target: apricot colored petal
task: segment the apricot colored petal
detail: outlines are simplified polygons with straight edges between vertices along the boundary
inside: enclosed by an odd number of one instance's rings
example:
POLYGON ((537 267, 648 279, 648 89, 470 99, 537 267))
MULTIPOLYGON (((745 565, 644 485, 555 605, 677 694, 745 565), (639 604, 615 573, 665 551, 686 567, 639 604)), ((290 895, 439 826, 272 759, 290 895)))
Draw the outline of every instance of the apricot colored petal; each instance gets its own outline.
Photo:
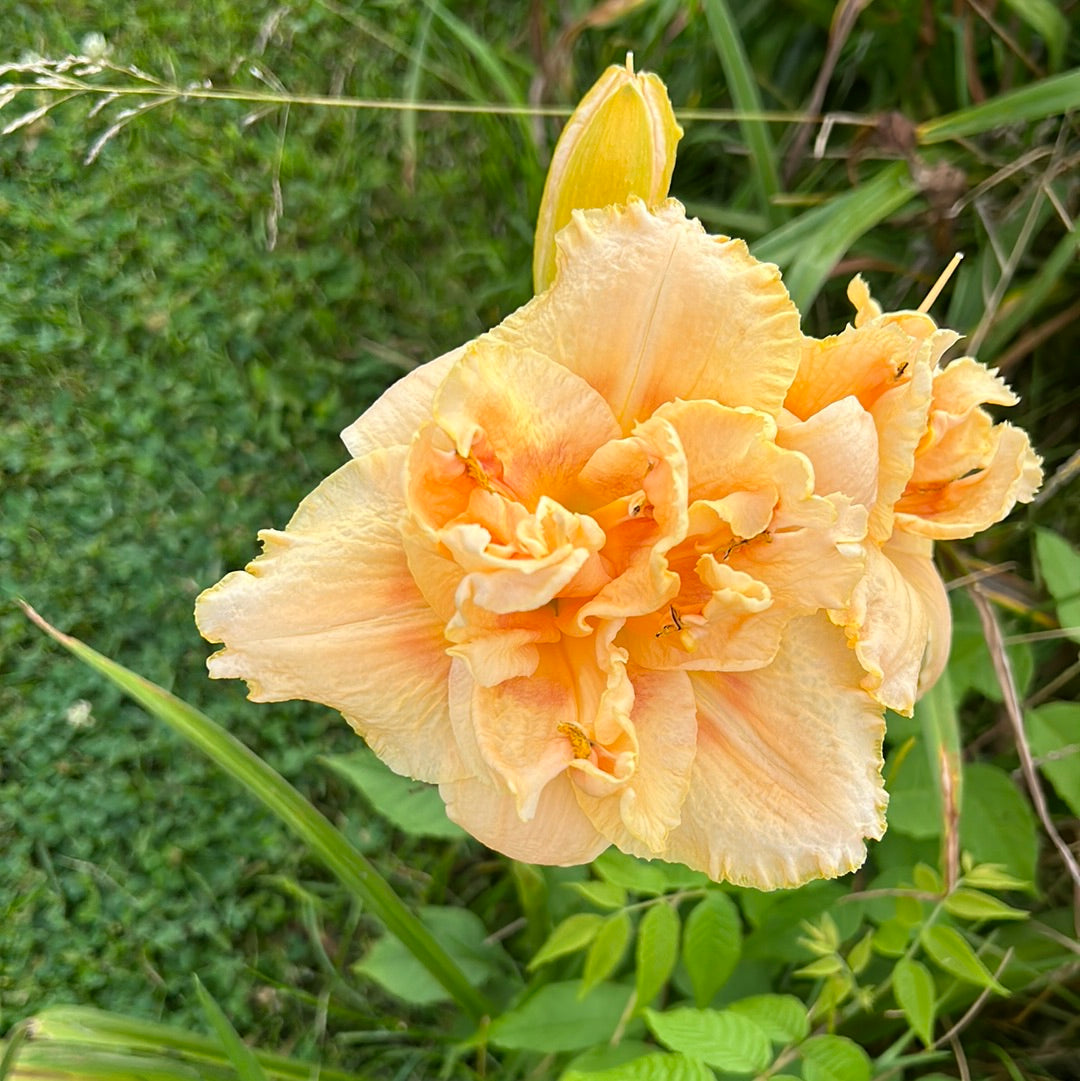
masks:
POLYGON ((1027 433, 1003 422, 993 429, 989 462, 984 469, 942 485, 919 491, 912 485, 897 504, 896 527, 931 539, 953 539, 970 537, 1005 517, 1017 502, 1030 502, 1042 481, 1041 459, 1033 452, 1027 433))
POLYGON ((557 866, 571 866, 589 863, 611 843, 597 831, 579 805, 572 781, 564 774, 545 786, 529 821, 520 819, 515 800, 504 788, 477 778, 442 783, 439 788, 450 818, 488 847, 518 861, 557 866))
POLYGON ((651 672, 636 670, 632 675, 633 705, 629 720, 633 727, 638 747, 632 774, 618 792, 597 799, 579 784, 576 790, 578 800, 588 817, 601 834, 626 851, 639 851, 655 856, 663 855, 669 833, 681 822, 681 809, 690 786, 692 765, 696 754, 697 726, 695 702, 688 675, 681 672, 651 672))
POLYGON ((858 868, 865 858, 864 838, 878 838, 884 833, 887 798, 881 776, 883 724, 881 707, 859 687, 862 672, 839 630, 821 614, 790 623, 777 659, 766 668, 740 674, 692 673, 690 677, 698 706, 698 747, 681 823, 669 836, 665 858, 705 871, 711 877, 761 889, 791 888, 815 877, 834 877, 858 868))
POLYGON ((410 575, 397 525, 403 510, 402 481, 405 447, 394 447, 345 464, 302 502, 285 531, 266 530, 261 535, 265 551, 243 571, 231 573, 197 599, 196 620, 203 636, 226 646, 208 659, 212 678, 245 678, 252 700, 264 702, 303 698, 337 708, 394 771, 428 781, 441 781, 462 775, 450 732, 446 687, 450 664, 440 619, 431 611, 410 575))
POLYGON ((575 491, 577 477, 597 447, 622 434, 608 403, 579 375, 523 343, 513 350, 488 335, 469 346, 436 392, 433 408, 434 420, 451 439, 461 458, 474 457, 480 469, 491 473, 490 481, 505 488, 531 509, 542 494, 561 502, 575 491))
POLYGON ((625 434, 661 404, 676 397, 712 399, 776 414, 798 365, 800 345, 799 318, 774 266, 753 260, 743 241, 707 236, 698 221, 687 221, 683 207, 671 199, 651 212, 637 199, 626 206, 576 213, 557 238, 558 270, 554 285, 491 331, 491 337, 513 347, 539 350, 581 376, 609 402, 625 434))
POLYGON ((854 501, 869 508, 875 504, 877 493, 878 463, 878 437, 873 418, 852 395, 824 407, 805 421, 798 421, 791 417, 781 425, 776 442, 783 448, 800 452, 810 460, 814 472, 815 490, 820 496, 842 491, 854 501))
POLYGON ((921 602, 927 620, 927 642, 918 681, 917 696, 920 697, 934 685, 946 667, 951 647, 952 619, 951 610, 945 585, 933 559, 933 542, 898 530, 883 547, 883 552, 896 567, 914 596, 921 602))
POLYGON ((855 591, 850 608, 844 617, 858 658, 867 673, 861 685, 884 706, 910 716, 919 693, 920 677, 928 660, 940 672, 939 666, 947 656, 951 624, 945 591, 932 560, 932 542, 898 533, 882 550, 872 545, 867 553, 867 573, 855 591))
POLYGON ((429 419, 435 393, 454 363, 468 347, 462 346, 416 368, 395 383, 364 413, 340 434, 352 458, 359 458, 377 449, 409 444, 417 430, 429 419))
POLYGON ((893 506, 900 497, 915 470, 916 452, 925 434, 932 393, 933 363, 942 341, 916 339, 882 318, 856 329, 848 327, 842 334, 822 340, 806 339, 800 369, 784 405, 799 419, 807 421, 833 404, 853 395, 872 417, 878 436, 877 500, 871 510, 869 536, 881 543, 893 532, 893 506))
POLYGON ((576 618, 579 629, 586 630, 588 619, 619 619, 652 611, 672 598, 678 586, 678 577, 669 569, 667 556, 671 549, 685 537, 687 525, 687 462, 677 435, 669 424, 657 417, 637 426, 632 437, 607 443, 599 448, 582 474, 582 491, 597 491, 610 483, 609 494, 623 494, 621 487, 631 475, 630 487, 640 485, 641 498, 652 510, 608 531, 608 543, 603 553, 612 563, 613 577, 581 608, 576 618))

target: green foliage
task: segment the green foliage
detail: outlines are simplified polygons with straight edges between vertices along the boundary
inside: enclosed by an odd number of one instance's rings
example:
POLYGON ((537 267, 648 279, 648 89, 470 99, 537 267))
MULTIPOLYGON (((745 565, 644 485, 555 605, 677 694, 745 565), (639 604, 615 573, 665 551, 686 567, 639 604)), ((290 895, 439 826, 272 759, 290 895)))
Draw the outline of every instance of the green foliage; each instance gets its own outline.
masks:
MULTIPOLYGON (((0 483, 0 587, 222 721, 329 814, 379 878, 404 896, 456 967, 493 999, 490 1025, 472 1026, 399 938, 382 934, 272 818, 89 672, 53 653, 12 607, 0 610, 0 1027, 36 1015, 14 1076, 237 1077, 248 1056, 184 1029, 210 1027, 300 1056, 253 1055, 267 1077, 335 1077, 544 1077, 706 1081, 718 1071, 817 1081, 944 1077, 958 1072, 935 1042, 973 1005, 960 1039, 972 1075, 991 1079, 1064 1073, 1057 1033, 1077 1002, 1060 977, 1076 959, 1068 871, 1033 812, 992 655, 965 591, 953 590, 954 644, 946 681, 914 718, 891 717, 886 745, 890 830, 857 878, 768 894, 711 884, 697 872, 608 851, 587 871, 495 863, 447 820, 434 791, 390 774, 328 712, 306 704, 249 708, 235 688, 207 685, 190 609, 198 590, 250 557, 254 529, 285 522, 299 498, 345 458, 335 436, 400 372, 481 332, 528 298, 532 221, 555 122, 480 113, 456 116, 294 106, 257 113, 240 103, 180 101, 130 120, 87 167, 80 162, 123 107, 68 103, 0 139, 0 483), (77 1001, 181 1026, 49 1007, 77 1001)), ((886 308, 917 307, 954 250, 966 251, 942 317, 1024 394, 1013 420, 1029 428, 1058 485, 1048 498, 977 540, 940 546, 947 578, 1012 568, 980 579, 996 604, 1050 816, 1069 840, 1080 809, 1076 653, 1080 567, 1075 470, 1077 238, 1076 105, 1080 51, 1072 4, 1009 0, 987 21, 972 4, 864 4, 846 36, 833 2, 686 5, 676 0, 586 8, 336 3, 287 8, 214 0, 178 5, 79 3, 16 6, 6 20, 3 62, 29 49, 56 58, 99 29, 118 60, 185 82, 384 99, 570 103, 625 50, 666 78, 677 108, 738 108, 738 124, 688 120, 672 191, 712 226, 743 234, 756 254, 779 262, 813 333, 849 319, 843 284, 862 271, 886 308), (838 121, 828 129, 796 124, 832 49, 836 61, 820 109, 838 121)), ((45 101, 37 91, 3 107, 0 127, 45 101)))
POLYGON ((367 747, 343 755, 324 758, 323 762, 363 794, 375 811, 386 817, 395 827, 411 837, 452 840, 464 837, 464 832, 447 818, 444 804, 433 786, 410 780, 392 772, 367 747))

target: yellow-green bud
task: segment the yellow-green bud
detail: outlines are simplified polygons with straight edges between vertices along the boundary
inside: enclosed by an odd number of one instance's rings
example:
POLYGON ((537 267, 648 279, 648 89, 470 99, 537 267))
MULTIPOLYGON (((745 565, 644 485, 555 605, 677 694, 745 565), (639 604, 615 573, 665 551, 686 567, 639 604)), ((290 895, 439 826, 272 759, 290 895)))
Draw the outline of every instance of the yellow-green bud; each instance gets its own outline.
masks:
POLYGON ((572 211, 626 203, 630 196, 637 196, 653 207, 667 196, 674 165, 676 144, 682 135, 662 80, 650 73, 634 74, 632 53, 623 68, 615 64, 608 68, 580 102, 558 140, 546 180, 535 235, 533 269, 535 292, 540 293, 550 285, 555 275, 555 235, 569 222, 572 211))

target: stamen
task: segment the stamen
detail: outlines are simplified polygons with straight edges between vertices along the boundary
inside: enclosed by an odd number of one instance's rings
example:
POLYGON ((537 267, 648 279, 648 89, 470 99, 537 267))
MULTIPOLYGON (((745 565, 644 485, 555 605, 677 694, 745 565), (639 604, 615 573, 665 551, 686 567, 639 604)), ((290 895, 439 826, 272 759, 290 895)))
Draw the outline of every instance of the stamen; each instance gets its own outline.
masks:
POLYGON ((660 638, 683 630, 683 623, 674 605, 670 605, 669 610, 672 622, 664 625, 660 631, 656 632, 655 637, 660 638))
POLYGON ((939 277, 917 310, 920 313, 927 313, 936 300, 963 258, 963 252, 957 252, 939 277))
POLYGON ((564 721, 557 726, 557 733, 566 736, 569 741, 575 759, 585 759, 591 757, 592 751, 592 744, 584 732, 578 726, 564 721))

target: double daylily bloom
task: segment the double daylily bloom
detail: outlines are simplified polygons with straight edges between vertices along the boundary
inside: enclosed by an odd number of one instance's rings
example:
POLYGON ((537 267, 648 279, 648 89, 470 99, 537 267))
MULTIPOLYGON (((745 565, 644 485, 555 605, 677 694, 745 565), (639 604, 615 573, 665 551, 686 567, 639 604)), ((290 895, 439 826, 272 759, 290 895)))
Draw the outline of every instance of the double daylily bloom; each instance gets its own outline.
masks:
POLYGON ((1001 382, 971 359, 937 363, 955 337, 919 313, 881 314, 855 280, 856 326, 824 342, 806 338, 776 268, 753 260, 742 241, 708 236, 673 200, 650 206, 632 196, 622 205, 575 213, 558 235, 554 284, 486 335, 410 373, 342 434, 353 458, 304 500, 286 530, 262 532, 264 554, 199 597, 197 616, 203 635, 226 646, 209 661, 211 676, 245 678, 256 701, 308 698, 336 708, 394 771, 438 785, 451 817, 487 845, 520 860, 561 864, 587 862, 610 844, 637 855, 680 861, 718 878, 772 889, 854 869, 885 825, 881 751, 884 707, 910 711, 919 686, 939 673, 948 649, 948 607, 931 556, 933 538, 969 536, 1033 495, 1040 469, 1023 432, 991 421, 980 405, 1014 401, 1001 382))

